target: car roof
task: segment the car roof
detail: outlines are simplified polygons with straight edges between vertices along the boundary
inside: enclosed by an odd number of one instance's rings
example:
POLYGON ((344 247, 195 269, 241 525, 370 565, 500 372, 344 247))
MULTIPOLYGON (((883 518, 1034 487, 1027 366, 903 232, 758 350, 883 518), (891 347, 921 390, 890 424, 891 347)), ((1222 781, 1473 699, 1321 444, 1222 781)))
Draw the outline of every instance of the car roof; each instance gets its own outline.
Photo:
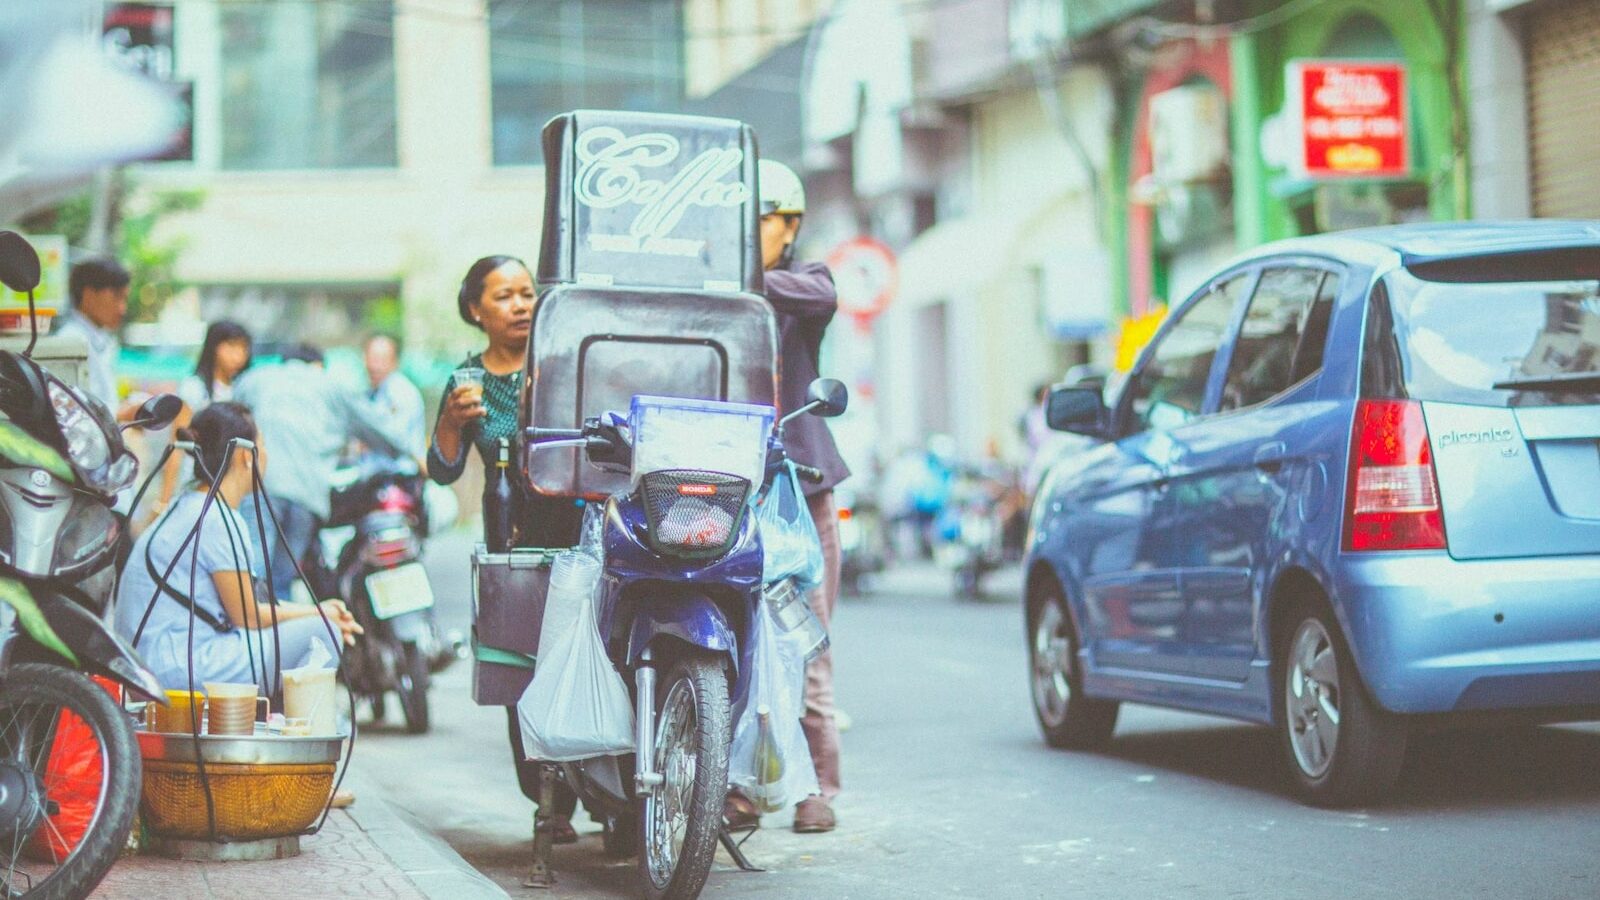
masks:
POLYGON ((1275 255, 1298 254, 1339 257, 1375 265, 1387 258, 1407 267, 1437 261, 1521 253, 1541 250, 1594 248, 1600 251, 1600 221, 1566 220, 1521 220, 1421 223, 1363 228, 1272 242, 1247 253, 1242 262, 1275 255))

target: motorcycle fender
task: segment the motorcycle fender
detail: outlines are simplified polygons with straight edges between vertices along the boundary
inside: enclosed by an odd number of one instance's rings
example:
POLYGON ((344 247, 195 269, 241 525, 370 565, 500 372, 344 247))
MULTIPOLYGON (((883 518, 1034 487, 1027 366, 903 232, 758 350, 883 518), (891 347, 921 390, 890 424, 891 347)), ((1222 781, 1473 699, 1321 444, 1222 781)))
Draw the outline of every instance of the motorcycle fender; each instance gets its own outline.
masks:
POLYGON ((68 599, 47 591, 38 591, 36 597, 40 608, 52 628, 78 656, 81 664, 86 670, 115 679, 147 699, 166 704, 164 690, 154 674, 150 671, 134 648, 110 629, 99 617, 68 599))
POLYGON ((737 642, 724 614, 709 598, 694 596, 681 596, 653 600, 640 606, 630 629, 627 660, 631 669, 646 650, 665 639, 725 655, 737 670, 737 642))

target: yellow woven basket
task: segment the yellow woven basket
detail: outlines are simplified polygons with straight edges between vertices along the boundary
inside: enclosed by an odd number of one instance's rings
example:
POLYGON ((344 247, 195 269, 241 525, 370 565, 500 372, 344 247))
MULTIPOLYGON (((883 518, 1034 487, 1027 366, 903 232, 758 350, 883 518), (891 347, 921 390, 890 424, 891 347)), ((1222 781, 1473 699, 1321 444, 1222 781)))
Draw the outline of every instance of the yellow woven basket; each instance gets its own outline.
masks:
MULTIPOLYGON (((205 768, 215 807, 217 837, 235 841, 282 837, 301 833, 319 818, 332 790, 336 768, 334 763, 292 764, 238 764, 208 763, 205 768)), ((195 762, 145 759, 142 808, 146 825, 156 836, 179 839, 211 839, 204 790, 195 762)))

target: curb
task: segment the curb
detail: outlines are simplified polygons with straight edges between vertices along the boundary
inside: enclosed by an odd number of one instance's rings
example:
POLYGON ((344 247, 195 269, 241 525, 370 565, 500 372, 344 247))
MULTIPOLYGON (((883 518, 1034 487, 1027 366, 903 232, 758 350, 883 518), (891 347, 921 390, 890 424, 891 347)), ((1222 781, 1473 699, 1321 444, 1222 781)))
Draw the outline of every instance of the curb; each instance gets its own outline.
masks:
POLYGON ((411 814, 385 798, 383 792, 353 769, 347 775, 344 786, 357 794, 358 802, 343 810, 383 854, 430 900, 510 900, 509 894, 470 865, 444 841, 426 830, 411 814))

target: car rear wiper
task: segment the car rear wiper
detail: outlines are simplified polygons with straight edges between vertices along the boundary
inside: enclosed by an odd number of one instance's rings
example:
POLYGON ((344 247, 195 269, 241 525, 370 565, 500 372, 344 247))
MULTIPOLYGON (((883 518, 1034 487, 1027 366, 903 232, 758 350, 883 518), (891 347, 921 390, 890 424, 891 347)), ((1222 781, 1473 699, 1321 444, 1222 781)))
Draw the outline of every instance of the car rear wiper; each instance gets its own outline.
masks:
POLYGON ((1551 392, 1581 392, 1600 391, 1600 370, 1589 372, 1561 373, 1544 376, 1502 380, 1492 384, 1492 389, 1503 390, 1537 390, 1551 392))

